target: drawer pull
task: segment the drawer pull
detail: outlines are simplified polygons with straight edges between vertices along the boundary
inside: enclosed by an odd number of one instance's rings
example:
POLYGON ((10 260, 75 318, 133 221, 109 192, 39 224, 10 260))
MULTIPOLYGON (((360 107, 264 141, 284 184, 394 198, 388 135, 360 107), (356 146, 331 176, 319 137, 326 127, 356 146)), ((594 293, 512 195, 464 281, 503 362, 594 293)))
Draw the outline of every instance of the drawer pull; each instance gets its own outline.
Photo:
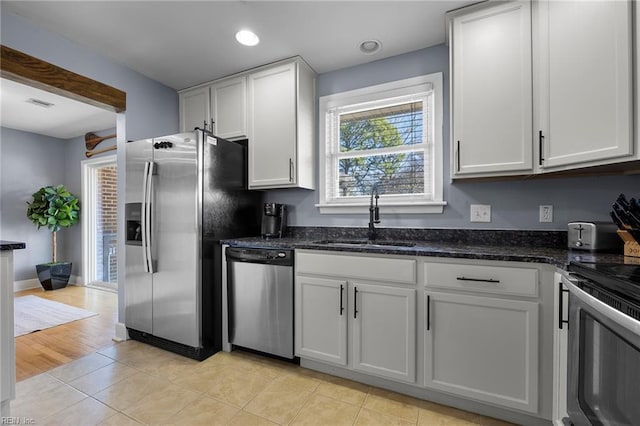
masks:
POLYGON ((482 282, 489 283, 500 283, 500 281, 498 280, 492 279, 488 279, 470 278, 466 277, 462 276, 463 277, 457 277, 456 279, 460 281, 482 282))

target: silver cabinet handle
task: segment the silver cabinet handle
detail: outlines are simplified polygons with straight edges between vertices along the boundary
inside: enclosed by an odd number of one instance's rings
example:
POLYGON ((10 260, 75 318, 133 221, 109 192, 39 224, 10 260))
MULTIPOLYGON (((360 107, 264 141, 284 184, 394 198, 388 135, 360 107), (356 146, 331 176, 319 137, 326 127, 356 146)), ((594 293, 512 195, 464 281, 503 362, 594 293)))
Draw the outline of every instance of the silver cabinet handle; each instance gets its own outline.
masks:
POLYGON ((468 278, 463 276, 461 277, 457 277, 456 279, 460 281, 482 282, 489 283, 500 283, 500 281, 499 280, 491 279, 471 278, 468 278))

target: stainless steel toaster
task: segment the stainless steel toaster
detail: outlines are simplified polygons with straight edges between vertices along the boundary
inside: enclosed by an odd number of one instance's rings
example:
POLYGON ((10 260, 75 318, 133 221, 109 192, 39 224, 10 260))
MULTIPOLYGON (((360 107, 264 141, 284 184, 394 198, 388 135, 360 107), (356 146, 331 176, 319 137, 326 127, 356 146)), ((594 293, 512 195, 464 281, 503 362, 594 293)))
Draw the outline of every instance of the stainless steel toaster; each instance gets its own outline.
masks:
POLYGON ((622 242, 616 233, 617 228, 614 224, 605 222, 570 222, 568 225, 568 247, 573 249, 593 251, 611 251, 620 249, 622 246, 622 242))

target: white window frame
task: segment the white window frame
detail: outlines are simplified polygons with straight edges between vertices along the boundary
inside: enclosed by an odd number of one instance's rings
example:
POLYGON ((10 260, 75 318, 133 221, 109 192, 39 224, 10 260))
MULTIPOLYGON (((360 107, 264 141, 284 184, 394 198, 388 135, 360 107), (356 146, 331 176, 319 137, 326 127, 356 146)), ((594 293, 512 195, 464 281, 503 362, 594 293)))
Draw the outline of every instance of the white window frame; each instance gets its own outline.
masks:
POLYGON ((368 214, 369 197, 354 197, 350 199, 329 199, 328 187, 333 165, 328 162, 331 157, 331 143, 328 139, 328 129, 332 126, 326 121, 330 119, 329 111, 335 108, 419 94, 429 91, 433 91, 433 132, 431 144, 425 150, 425 160, 431 152, 434 161, 426 163, 425 172, 431 172, 430 179, 433 185, 431 197, 409 195, 381 195, 379 201, 380 210, 384 213, 442 213, 446 203, 443 199, 443 80, 442 73, 435 73, 320 97, 319 102, 319 202, 316 206, 322 214, 368 214))

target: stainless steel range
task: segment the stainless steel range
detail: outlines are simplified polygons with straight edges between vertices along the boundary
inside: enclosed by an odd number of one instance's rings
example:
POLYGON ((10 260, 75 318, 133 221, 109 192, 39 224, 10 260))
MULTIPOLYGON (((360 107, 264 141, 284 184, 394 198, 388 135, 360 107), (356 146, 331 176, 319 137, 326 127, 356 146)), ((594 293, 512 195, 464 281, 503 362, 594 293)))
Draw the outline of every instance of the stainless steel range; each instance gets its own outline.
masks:
POLYGON ((563 280, 563 284, 570 290, 569 303, 569 340, 568 363, 567 403, 570 422, 576 425, 640 425, 640 265, 601 263, 584 263, 572 262, 569 267, 570 277, 563 280))

